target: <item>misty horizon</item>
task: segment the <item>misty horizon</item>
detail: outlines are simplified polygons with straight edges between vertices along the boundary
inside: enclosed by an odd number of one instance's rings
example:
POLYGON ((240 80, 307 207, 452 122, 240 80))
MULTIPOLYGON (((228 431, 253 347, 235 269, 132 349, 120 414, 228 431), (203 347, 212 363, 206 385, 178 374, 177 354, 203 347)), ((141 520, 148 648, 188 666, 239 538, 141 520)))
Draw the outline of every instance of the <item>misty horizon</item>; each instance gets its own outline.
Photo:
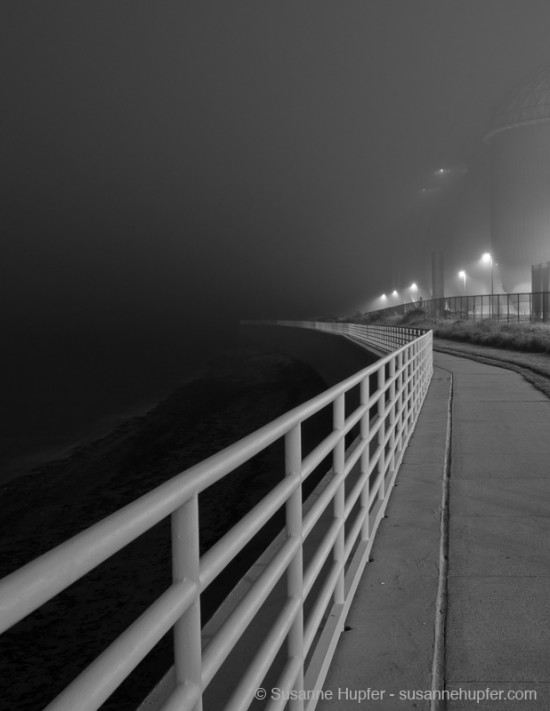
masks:
POLYGON ((0 10, 3 114, 2 149, 3 240, 4 414, 44 426, 43 414, 73 393, 138 388, 144 379, 167 381, 165 370, 177 372, 177 362, 199 362, 225 338, 232 338, 240 318, 305 318, 343 314, 371 308, 376 297, 416 282, 423 298, 430 298, 429 268, 431 251, 443 250, 448 270, 466 269, 491 247, 489 147, 483 142, 495 111, 519 82, 549 62, 550 9, 544 0, 502 0, 347 2, 231 3, 5 3, 0 10))

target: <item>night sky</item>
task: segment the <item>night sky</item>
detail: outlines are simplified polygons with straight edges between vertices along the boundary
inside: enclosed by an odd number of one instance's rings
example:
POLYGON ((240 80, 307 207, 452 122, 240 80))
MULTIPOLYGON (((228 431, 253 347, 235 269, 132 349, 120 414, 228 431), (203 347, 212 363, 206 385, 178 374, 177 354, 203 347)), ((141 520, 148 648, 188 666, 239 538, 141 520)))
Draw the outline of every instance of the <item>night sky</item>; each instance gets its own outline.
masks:
POLYGON ((517 83, 550 60, 550 5, 547 0, 294 0, 190 2, 7 0, 0 5, 2 239, 1 280, 6 385, 2 389, 10 411, 23 398, 27 421, 33 421, 32 394, 41 405, 115 382, 129 393, 145 370, 171 369, 213 341, 207 332, 230 333, 239 317, 313 317, 365 308, 379 294, 417 281, 424 296, 429 298, 428 268, 431 249, 445 249, 447 263, 463 269, 489 248, 489 148, 483 141, 493 112, 517 83))

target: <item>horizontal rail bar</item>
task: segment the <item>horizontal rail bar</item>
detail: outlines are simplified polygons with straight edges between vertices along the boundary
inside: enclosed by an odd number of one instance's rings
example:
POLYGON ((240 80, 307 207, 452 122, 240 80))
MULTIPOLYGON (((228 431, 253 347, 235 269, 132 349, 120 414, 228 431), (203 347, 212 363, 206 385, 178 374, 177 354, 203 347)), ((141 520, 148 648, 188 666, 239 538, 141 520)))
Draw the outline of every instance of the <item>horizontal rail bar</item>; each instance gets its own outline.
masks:
POLYGON ((320 628, 323 616, 327 608, 337 584, 341 573, 344 567, 344 562, 343 560, 338 563, 334 563, 329 574, 326 579, 310 612, 310 616, 304 630, 304 647, 307 654, 313 643, 318 630, 320 628))
POLYGON ((60 694, 46 707, 45 711, 73 711, 77 708, 81 711, 94 711, 103 703, 181 616, 192 602, 197 592, 196 587, 188 582, 182 582, 171 586, 129 627, 60 694))
POLYGON ((308 536, 313 528, 320 518, 334 497, 334 495, 338 488, 345 479, 345 474, 343 473, 332 477, 327 486, 323 489, 318 498, 313 504, 303 519, 302 531, 304 539, 308 536))
POLYGON ((368 510, 365 508, 360 510, 349 531, 346 537, 345 548, 345 558, 348 559, 355 544, 361 532, 363 524, 368 514, 368 510))
POLYGON ((202 690, 199 685, 187 682, 185 684, 177 685, 167 701, 162 706, 161 711, 182 711, 185 709, 194 709, 201 696, 202 690))
POLYGON ((363 453, 365 449, 369 447, 372 437, 367 438, 369 439, 362 439, 358 438, 352 445, 350 455, 346 459, 345 467, 344 472, 346 476, 350 473, 363 453))
POLYGON ((344 524, 343 519, 332 519, 332 522, 322 538, 321 542, 312 558, 309 562, 308 566, 304 574, 304 597, 307 597, 317 579, 318 575, 326 561, 339 534, 344 524))
POLYGON ((330 435, 325 438, 321 443, 304 458, 302 466, 302 474, 305 480, 314 470, 333 450, 335 445, 342 439, 343 433, 340 431, 333 431, 330 435))
POLYGON ((228 704, 224 707, 224 711, 241 711, 247 708, 261 682, 282 645, 293 622, 301 608, 301 600, 297 598, 290 598, 282 609, 270 631, 259 648, 252 663, 248 668, 232 696, 228 704))
POLYGON ((219 574, 227 565, 235 555, 239 553, 244 547, 272 517, 288 499, 300 484, 300 477, 288 477, 283 480, 252 509, 226 534, 220 539, 202 556, 200 577, 201 583, 201 589, 205 589, 219 574))
POLYGON ((203 655, 203 686, 208 684, 231 650, 276 584, 281 578, 293 556, 302 544, 299 538, 289 538, 279 550, 261 575, 243 598, 211 641, 203 655))
POLYGON ((368 470, 365 470, 358 479, 348 494, 346 498, 345 509, 345 514, 346 520, 349 515, 353 507, 356 503, 360 496, 369 478, 369 474, 368 470))
MULTIPOLYGON (((282 672, 273 688, 281 690, 292 689, 295 683, 301 667, 301 659, 292 656, 287 662, 282 672)), ((275 711, 284 709, 288 702, 284 693, 277 694, 270 697, 265 711, 275 711)))

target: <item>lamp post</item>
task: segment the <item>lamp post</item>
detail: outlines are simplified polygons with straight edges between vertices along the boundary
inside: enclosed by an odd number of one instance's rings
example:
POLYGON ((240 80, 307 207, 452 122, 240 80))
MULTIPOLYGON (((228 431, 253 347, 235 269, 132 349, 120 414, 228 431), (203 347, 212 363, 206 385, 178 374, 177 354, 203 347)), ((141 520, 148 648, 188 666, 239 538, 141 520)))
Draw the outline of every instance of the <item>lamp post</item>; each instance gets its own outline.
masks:
POLYGON ((493 316, 493 307, 494 285, 494 271, 493 258, 490 253, 484 253, 481 258, 482 263, 490 265, 491 271, 491 288, 490 295, 491 293, 490 306, 490 318, 494 317, 493 316))
POLYGON ((391 293, 392 301, 392 305, 400 306, 400 300, 398 291, 395 288, 391 293))
MULTIPOLYGON (((463 283, 463 297, 461 297, 461 312, 464 312, 464 305, 463 300, 466 295, 466 273, 463 269, 458 272, 458 277, 462 279, 463 283)), ((467 318, 468 311, 467 304, 467 299, 466 301, 466 310, 465 308, 466 318, 467 318)))

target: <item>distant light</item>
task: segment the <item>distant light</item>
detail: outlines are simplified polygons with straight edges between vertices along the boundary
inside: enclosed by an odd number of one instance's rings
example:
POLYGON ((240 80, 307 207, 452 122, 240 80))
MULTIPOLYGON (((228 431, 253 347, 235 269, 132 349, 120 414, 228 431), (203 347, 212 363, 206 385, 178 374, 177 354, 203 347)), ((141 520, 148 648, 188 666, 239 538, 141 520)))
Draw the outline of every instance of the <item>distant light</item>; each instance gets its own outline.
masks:
POLYGON ((412 291, 416 291, 418 290, 418 286, 413 282, 410 287, 411 292, 412 291))
POLYGON ((398 294, 397 290, 394 290, 391 295, 394 297, 397 297, 398 295, 398 294))
POLYGON ((381 298, 382 300, 386 300, 387 298, 386 294, 382 294, 381 298))
POLYGON ((458 272, 458 276, 463 279, 467 278, 466 277, 466 272, 463 270, 462 270, 458 272))
POLYGON ((441 168, 434 171, 434 175, 438 177, 459 176, 463 175, 467 173, 467 168, 464 166, 453 166, 455 167, 441 168))

